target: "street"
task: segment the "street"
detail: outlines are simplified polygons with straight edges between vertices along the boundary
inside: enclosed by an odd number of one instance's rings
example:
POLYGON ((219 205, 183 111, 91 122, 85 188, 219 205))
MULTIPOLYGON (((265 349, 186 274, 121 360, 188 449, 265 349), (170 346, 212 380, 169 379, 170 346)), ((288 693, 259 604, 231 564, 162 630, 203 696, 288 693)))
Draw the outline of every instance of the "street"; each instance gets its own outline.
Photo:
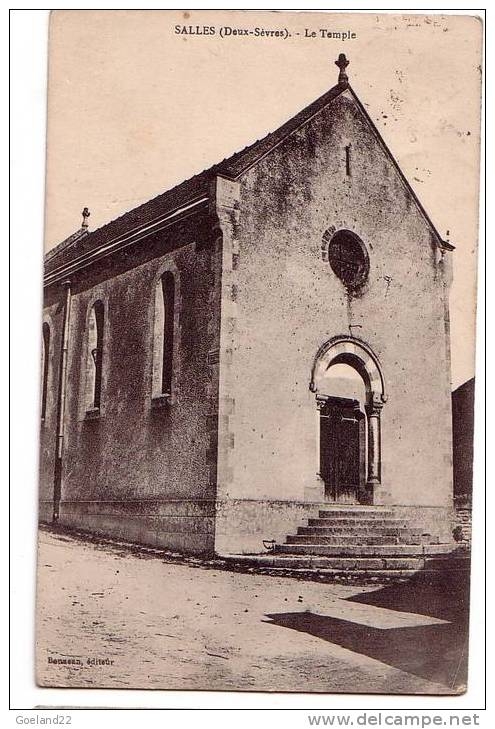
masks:
POLYGON ((210 563, 182 564, 120 545, 94 543, 69 534, 41 529, 39 542, 37 624, 37 681, 40 686, 269 691, 450 694, 461 692, 466 682, 467 588, 462 578, 436 581, 421 578, 385 585, 331 584, 249 572, 245 573, 213 568, 210 563))

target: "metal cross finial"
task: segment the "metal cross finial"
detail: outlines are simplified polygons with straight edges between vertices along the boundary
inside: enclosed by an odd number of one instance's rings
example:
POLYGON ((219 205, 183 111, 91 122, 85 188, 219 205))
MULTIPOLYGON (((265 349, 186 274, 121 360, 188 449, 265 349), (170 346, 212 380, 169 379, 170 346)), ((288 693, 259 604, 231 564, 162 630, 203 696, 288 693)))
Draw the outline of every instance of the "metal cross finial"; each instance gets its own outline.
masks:
POLYGON ((340 69, 338 80, 338 86, 348 86, 348 77, 345 70, 349 64, 349 62, 346 58, 345 54, 340 53, 337 61, 335 61, 335 65, 340 69))
POLYGON ((83 220, 81 228, 87 229, 89 225, 88 220, 90 213, 89 209, 85 206, 82 212, 82 214, 83 220))

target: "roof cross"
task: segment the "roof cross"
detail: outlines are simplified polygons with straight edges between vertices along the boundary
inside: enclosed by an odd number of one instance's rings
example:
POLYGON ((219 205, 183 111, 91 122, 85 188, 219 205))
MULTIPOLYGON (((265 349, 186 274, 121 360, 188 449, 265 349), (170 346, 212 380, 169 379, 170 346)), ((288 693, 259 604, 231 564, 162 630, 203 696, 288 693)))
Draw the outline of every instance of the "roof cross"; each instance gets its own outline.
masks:
POLYGON ((335 65, 339 68, 340 72, 339 71, 338 84, 340 86, 347 86, 349 80, 345 70, 349 64, 349 62, 346 57, 342 52, 338 57, 338 61, 335 61, 335 65))

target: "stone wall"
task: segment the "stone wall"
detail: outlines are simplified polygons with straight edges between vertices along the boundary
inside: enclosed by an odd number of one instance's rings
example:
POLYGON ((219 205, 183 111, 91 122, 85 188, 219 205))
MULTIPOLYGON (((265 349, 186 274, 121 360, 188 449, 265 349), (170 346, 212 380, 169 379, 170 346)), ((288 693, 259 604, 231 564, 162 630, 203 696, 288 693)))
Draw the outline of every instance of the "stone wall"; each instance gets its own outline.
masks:
POLYGON ((224 388, 225 417, 228 405, 230 473, 219 485, 220 512, 217 521, 217 550, 232 550, 245 501, 245 537, 237 538, 237 552, 274 536, 271 504, 275 503, 280 532, 292 526, 293 505, 320 501, 314 480, 318 467, 318 417, 314 395, 309 389, 311 368, 318 349, 333 336, 352 334, 367 343, 381 361, 388 397, 382 412, 382 484, 374 493, 375 503, 438 508, 439 516, 452 508, 452 459, 448 307, 449 270, 430 229, 409 191, 348 91, 249 170, 241 179, 238 228, 232 231, 232 260, 229 266, 231 289, 221 300, 229 309, 231 338, 230 377, 224 388), (324 233, 346 228, 360 236, 370 254, 370 278, 359 295, 351 296, 329 266, 322 243, 324 233), (346 146, 350 145, 351 175, 346 174, 346 146), (283 501, 287 512, 285 527, 283 523, 283 501))
MULTIPOLYGON (((201 236, 201 221, 196 220, 146 241, 72 277, 72 292, 60 522, 148 544, 194 552, 213 551, 216 486, 220 252, 218 242, 201 236), (153 331, 155 287, 164 271, 172 271, 175 278, 175 310, 172 394, 170 400, 152 398, 153 331), (88 353, 88 321, 91 307, 98 299, 104 304, 103 371, 100 412, 87 412, 85 372, 88 353)), ((53 456, 55 445, 56 399, 55 374, 58 370, 63 309, 62 287, 53 284, 46 292, 46 313, 54 325, 50 395, 42 437, 40 518, 51 518, 53 495, 53 456)))
POLYGON ((454 499, 458 508, 471 507, 472 503, 473 467, 474 411, 475 385, 474 377, 461 385, 452 394, 453 444, 454 499))
MULTIPOLYGON (((57 416, 57 396, 59 385, 60 354, 62 345, 63 313, 63 306, 53 302, 44 307, 43 322, 49 326, 49 344, 47 378, 47 394, 45 416, 40 423, 39 500, 39 518, 43 521, 51 521, 53 514, 53 489, 55 462, 57 416)), ((64 294, 61 290, 61 302, 64 294)))
MULTIPOLYGON (((387 394, 381 417, 381 484, 374 489, 373 503, 400 506, 444 542, 452 508, 452 454, 448 307, 449 265, 424 217, 351 92, 347 91, 243 174, 239 182, 217 177, 211 184, 209 208, 73 275, 60 522, 144 543, 185 551, 226 553, 260 551, 264 539, 280 541, 321 507, 323 496, 318 479, 319 414, 309 380, 317 351, 335 335, 351 335, 363 341, 380 361, 387 394), (154 289, 164 271, 172 271, 176 281, 172 399, 152 399, 154 289), (352 295, 330 269, 326 242, 337 229, 350 229, 364 242, 370 258, 370 277, 360 290, 352 295), (105 306, 101 411, 88 414, 85 396, 89 312, 97 299, 105 306)), ((52 512, 57 389, 64 297, 61 283, 46 289, 45 315, 52 328, 47 413, 42 424, 40 518, 49 520, 52 512)))
POLYGON ((454 513, 453 524, 453 537, 456 542, 470 545, 472 536, 472 513, 471 508, 464 508, 458 509, 456 508, 454 513))

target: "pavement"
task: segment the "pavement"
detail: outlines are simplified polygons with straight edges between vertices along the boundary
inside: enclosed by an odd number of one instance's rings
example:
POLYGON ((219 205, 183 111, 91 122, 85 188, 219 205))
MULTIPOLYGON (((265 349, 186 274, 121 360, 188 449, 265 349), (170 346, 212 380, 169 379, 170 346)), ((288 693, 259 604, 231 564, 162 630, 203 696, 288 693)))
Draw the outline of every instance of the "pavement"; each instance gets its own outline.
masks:
POLYGON ((386 584, 343 584, 218 568, 213 561, 194 560, 181 562, 158 553, 107 541, 103 543, 72 534, 43 529, 39 532, 36 676, 40 687, 147 688, 151 689, 410 694, 455 694, 465 692, 467 677, 468 575, 455 571, 441 575, 422 575, 386 584))

